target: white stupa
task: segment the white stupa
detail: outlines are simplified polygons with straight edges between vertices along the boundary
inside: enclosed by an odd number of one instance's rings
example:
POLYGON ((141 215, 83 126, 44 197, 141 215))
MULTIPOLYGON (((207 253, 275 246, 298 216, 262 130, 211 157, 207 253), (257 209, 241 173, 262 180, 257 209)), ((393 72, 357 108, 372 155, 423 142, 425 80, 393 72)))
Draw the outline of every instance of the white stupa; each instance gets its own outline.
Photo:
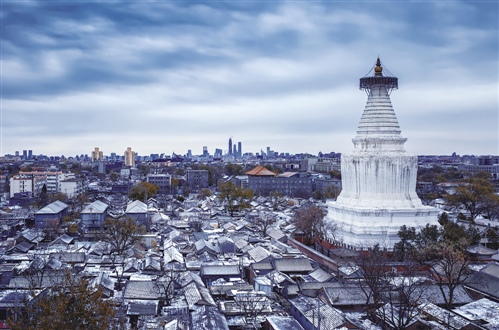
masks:
POLYGON ((379 57, 374 70, 374 76, 367 76, 360 79, 360 89, 367 91, 368 99, 357 130, 357 135, 353 140, 354 148, 351 153, 341 155, 342 191, 335 202, 329 202, 327 220, 336 224, 335 240, 353 248, 361 249, 377 245, 390 249, 399 239, 397 234, 403 224, 420 230, 428 224, 437 224, 438 210, 422 204, 416 193, 417 157, 406 152, 403 146, 407 139, 401 136, 400 128, 390 100, 390 92, 398 87, 398 78, 384 75, 379 57))

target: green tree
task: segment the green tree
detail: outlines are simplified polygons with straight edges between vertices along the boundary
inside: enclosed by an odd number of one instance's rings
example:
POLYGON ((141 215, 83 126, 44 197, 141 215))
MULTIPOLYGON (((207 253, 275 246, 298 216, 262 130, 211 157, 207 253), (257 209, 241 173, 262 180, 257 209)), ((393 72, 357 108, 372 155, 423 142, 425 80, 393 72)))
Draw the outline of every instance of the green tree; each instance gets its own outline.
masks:
POLYGON ((312 196, 315 200, 323 200, 324 198, 324 193, 321 191, 317 189, 313 191, 312 196))
POLYGON ((458 247, 465 247, 478 244, 480 240, 480 235, 478 229, 473 225, 468 226, 467 228, 462 225, 453 222, 448 219, 447 213, 444 212, 439 218, 439 222, 443 227, 441 241, 447 241, 453 244, 458 247))
POLYGON ((114 172, 112 172, 109 174, 110 178, 110 180, 114 182, 118 181, 119 177, 119 174, 118 173, 113 171, 114 172))
POLYGON ((134 200, 139 200, 144 202, 149 198, 157 194, 159 187, 155 185, 148 182, 141 182, 131 188, 129 195, 129 199, 130 198, 134 200))
POLYGON ((139 172, 142 177, 144 177, 148 174, 150 173, 150 166, 146 165, 140 165, 138 168, 139 172))
POLYGON ((329 172, 329 173, 331 177, 331 178, 341 180, 341 172, 336 170, 333 170, 329 172))
POLYGON ((60 201, 66 203, 68 199, 68 196, 65 194, 61 192, 56 192, 58 193, 50 194, 49 197, 50 202, 60 201))
POLYGON ((219 191, 218 196, 219 200, 225 204, 226 209, 229 213, 231 217, 235 214, 234 213, 242 209, 249 207, 253 197, 253 192, 249 189, 243 189, 239 186, 235 186, 232 181, 228 181, 225 183, 223 183, 218 186, 219 191))
POLYGON ((109 329, 117 324, 115 319, 116 311, 110 302, 103 299, 102 291, 98 290, 93 290, 89 285, 88 281, 69 273, 67 273, 63 282, 48 288, 44 290, 36 296, 33 291, 31 300, 26 299, 22 309, 14 310, 7 322, 12 330, 53 330, 70 329, 74 330, 93 329, 109 329))
POLYGON ((225 165, 224 170, 224 174, 228 175, 229 176, 235 176, 244 174, 244 170, 242 166, 238 164, 235 164, 229 163, 225 165))
POLYGON ((171 186, 172 192, 176 191, 180 185, 180 180, 177 178, 173 178, 172 176, 171 181, 171 186))
POLYGON ((219 179, 223 177, 223 169, 218 166, 214 165, 208 166, 210 165, 200 165, 199 168, 201 170, 207 170, 208 172, 208 185, 211 186, 215 186, 219 179))
POLYGON ((50 200, 49 197, 47 190, 47 187, 45 183, 42 188, 41 192, 38 198, 39 202, 38 203, 40 207, 42 207, 48 204, 50 200))
POLYGON ((200 190, 197 197, 198 199, 203 200, 207 197, 208 197, 212 196, 212 192, 211 190, 207 188, 204 188, 200 190))
POLYGON ((185 170, 181 168, 178 167, 176 168, 174 173, 179 176, 182 176, 186 174, 185 170))
POLYGON ((493 185, 484 175, 478 175, 462 181, 462 184, 455 189, 455 193, 446 195, 446 198, 449 206, 457 208, 462 207, 468 212, 472 221, 474 221, 477 217, 485 212, 484 208, 487 204, 487 199, 496 192, 493 185))
POLYGON ((72 173, 76 173, 77 174, 81 173, 82 169, 81 165, 78 163, 73 163, 70 168, 70 170, 72 173))
POLYGON ((340 188, 334 185, 329 185, 324 188, 324 197, 327 199, 335 199, 340 194, 341 190, 340 188))
POLYGON ((482 210, 481 214, 486 218, 493 221, 494 220, 499 220, 499 196, 493 193, 491 194, 487 194, 482 201, 481 210, 482 210))
POLYGON ((412 258, 415 254, 417 250, 416 249, 415 243, 417 235, 416 231, 414 227, 407 227, 406 225, 402 225, 398 233, 399 238, 399 242, 395 243, 393 248, 394 254, 394 258, 401 261, 407 260, 412 258))

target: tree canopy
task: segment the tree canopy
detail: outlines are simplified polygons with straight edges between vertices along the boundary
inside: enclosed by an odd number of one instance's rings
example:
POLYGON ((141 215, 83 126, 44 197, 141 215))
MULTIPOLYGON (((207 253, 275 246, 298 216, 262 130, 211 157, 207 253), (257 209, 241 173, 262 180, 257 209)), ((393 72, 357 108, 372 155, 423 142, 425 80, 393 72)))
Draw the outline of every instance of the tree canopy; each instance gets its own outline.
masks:
POLYGON ((45 289, 37 295, 33 294, 34 298, 25 301, 22 309, 14 310, 8 321, 9 326, 13 330, 53 330, 70 329, 74 330, 85 329, 108 329, 116 323, 116 311, 110 302, 103 299, 103 296, 100 290, 95 290, 90 287, 88 281, 67 272, 63 282, 45 289))
POLYGON ((252 200, 253 196, 252 190, 248 189, 242 189, 241 187, 237 186, 231 181, 227 181, 226 183, 223 183, 218 186, 219 192, 218 196, 219 200, 225 203, 225 206, 230 215, 233 216, 235 212, 245 208, 248 208, 252 200))
POLYGON ((333 238, 335 230, 334 226, 330 223, 326 222, 324 218, 326 214, 325 210, 319 206, 315 205, 310 205, 296 210, 294 214, 294 221, 297 227, 302 233, 303 244, 311 244, 317 238, 320 242, 328 237, 333 238))
POLYGON ((155 185, 148 182, 141 182, 131 188, 129 195, 130 198, 134 200, 139 200, 144 202, 149 198, 157 194, 159 187, 155 185))
POLYGON ((485 174, 481 175, 477 175, 461 181, 461 183, 455 190, 454 194, 447 194, 446 197, 449 206, 456 208, 464 208, 468 213, 471 221, 473 221, 480 215, 493 215, 493 209, 499 207, 499 199, 495 193, 495 187, 485 174))
POLYGON ((132 217, 125 217, 117 219, 109 217, 104 221, 105 232, 102 236, 101 239, 109 244, 111 249, 110 253, 114 254, 123 255, 137 243, 142 238, 139 236, 145 233, 144 227, 140 225, 132 217))

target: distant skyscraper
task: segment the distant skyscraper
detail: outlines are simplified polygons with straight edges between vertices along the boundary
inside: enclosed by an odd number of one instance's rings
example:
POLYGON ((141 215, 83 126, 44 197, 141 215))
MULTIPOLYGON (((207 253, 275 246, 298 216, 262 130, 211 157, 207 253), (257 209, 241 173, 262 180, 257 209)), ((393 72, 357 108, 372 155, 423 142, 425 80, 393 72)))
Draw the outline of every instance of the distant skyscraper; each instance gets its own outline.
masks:
POLYGON ((99 150, 99 147, 95 147, 91 154, 92 161, 102 161, 103 159, 103 152, 99 150))
POLYGON ((242 143, 240 142, 238 142, 238 157, 241 158, 242 156, 242 143))
POLYGON ((127 149, 124 153, 124 160, 125 166, 135 167, 135 155, 131 148, 132 147, 127 147, 127 149))
POLYGON ((217 158, 221 158, 223 154, 223 153, 222 149, 216 148, 215 150, 214 157, 217 158))
POLYGON ((23 154, 22 158, 25 160, 26 160, 28 156, 27 151, 28 150, 23 150, 23 154))
POLYGON ((233 146, 232 156, 233 155, 235 157, 237 157, 237 147, 235 143, 233 146))
POLYGON ((208 151, 208 147, 207 146, 203 146, 203 155, 204 157, 208 157, 209 155, 208 151))
POLYGON ((230 137, 228 143, 228 155, 231 156, 232 154, 232 137, 230 137))
POLYGON ((32 159, 33 158, 33 154, 32 150, 28 150, 28 159, 32 159))

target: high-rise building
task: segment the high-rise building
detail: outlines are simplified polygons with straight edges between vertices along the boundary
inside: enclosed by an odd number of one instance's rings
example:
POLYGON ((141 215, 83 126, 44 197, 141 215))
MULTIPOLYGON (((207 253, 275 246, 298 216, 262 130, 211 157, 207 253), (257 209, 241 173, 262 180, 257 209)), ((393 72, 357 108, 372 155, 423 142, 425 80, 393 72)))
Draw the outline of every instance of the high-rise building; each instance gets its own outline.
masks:
POLYGON ((233 146, 232 156, 233 155, 235 157, 237 157, 238 153, 237 155, 237 147, 235 143, 233 146))
POLYGON ((242 143, 240 142, 238 142, 238 157, 241 158, 242 156, 242 143))
POLYGON ((103 159, 103 152, 99 150, 99 147, 95 147, 94 149, 95 150, 91 152, 91 155, 92 161, 102 161, 103 159))
POLYGON ((230 137, 228 143, 228 156, 231 156, 232 154, 232 137, 230 137))
POLYGON ((127 147, 127 149, 124 153, 124 160, 125 166, 134 167, 135 167, 135 154, 132 150, 131 147, 127 147))
POLYGON ((23 160, 24 160, 28 159, 28 155, 27 150, 23 150, 23 157, 22 155, 23 160))
POLYGON ((222 149, 216 148, 214 154, 214 158, 221 158, 223 154, 223 153, 222 149))
POLYGON ((33 159, 33 154, 32 150, 28 150, 28 159, 33 159))
POLYGON ((209 155, 208 151, 208 147, 207 146, 203 146, 203 155, 204 157, 208 157, 209 155))
POLYGON ((368 99, 357 130, 357 135, 352 139, 354 146, 352 153, 343 153, 341 159, 342 191, 335 202, 328 202, 327 220, 337 225, 336 240, 352 248, 364 249, 379 244, 380 247, 390 249, 399 241, 398 232, 403 224, 420 230, 428 224, 437 225, 438 210, 432 207, 424 206, 416 193, 416 177, 418 165, 418 157, 405 152, 404 145, 407 139, 401 136, 401 131, 390 98, 391 91, 398 88, 398 78, 383 75, 383 69, 378 57, 373 76, 367 76, 360 79, 360 88, 368 93, 368 99))

